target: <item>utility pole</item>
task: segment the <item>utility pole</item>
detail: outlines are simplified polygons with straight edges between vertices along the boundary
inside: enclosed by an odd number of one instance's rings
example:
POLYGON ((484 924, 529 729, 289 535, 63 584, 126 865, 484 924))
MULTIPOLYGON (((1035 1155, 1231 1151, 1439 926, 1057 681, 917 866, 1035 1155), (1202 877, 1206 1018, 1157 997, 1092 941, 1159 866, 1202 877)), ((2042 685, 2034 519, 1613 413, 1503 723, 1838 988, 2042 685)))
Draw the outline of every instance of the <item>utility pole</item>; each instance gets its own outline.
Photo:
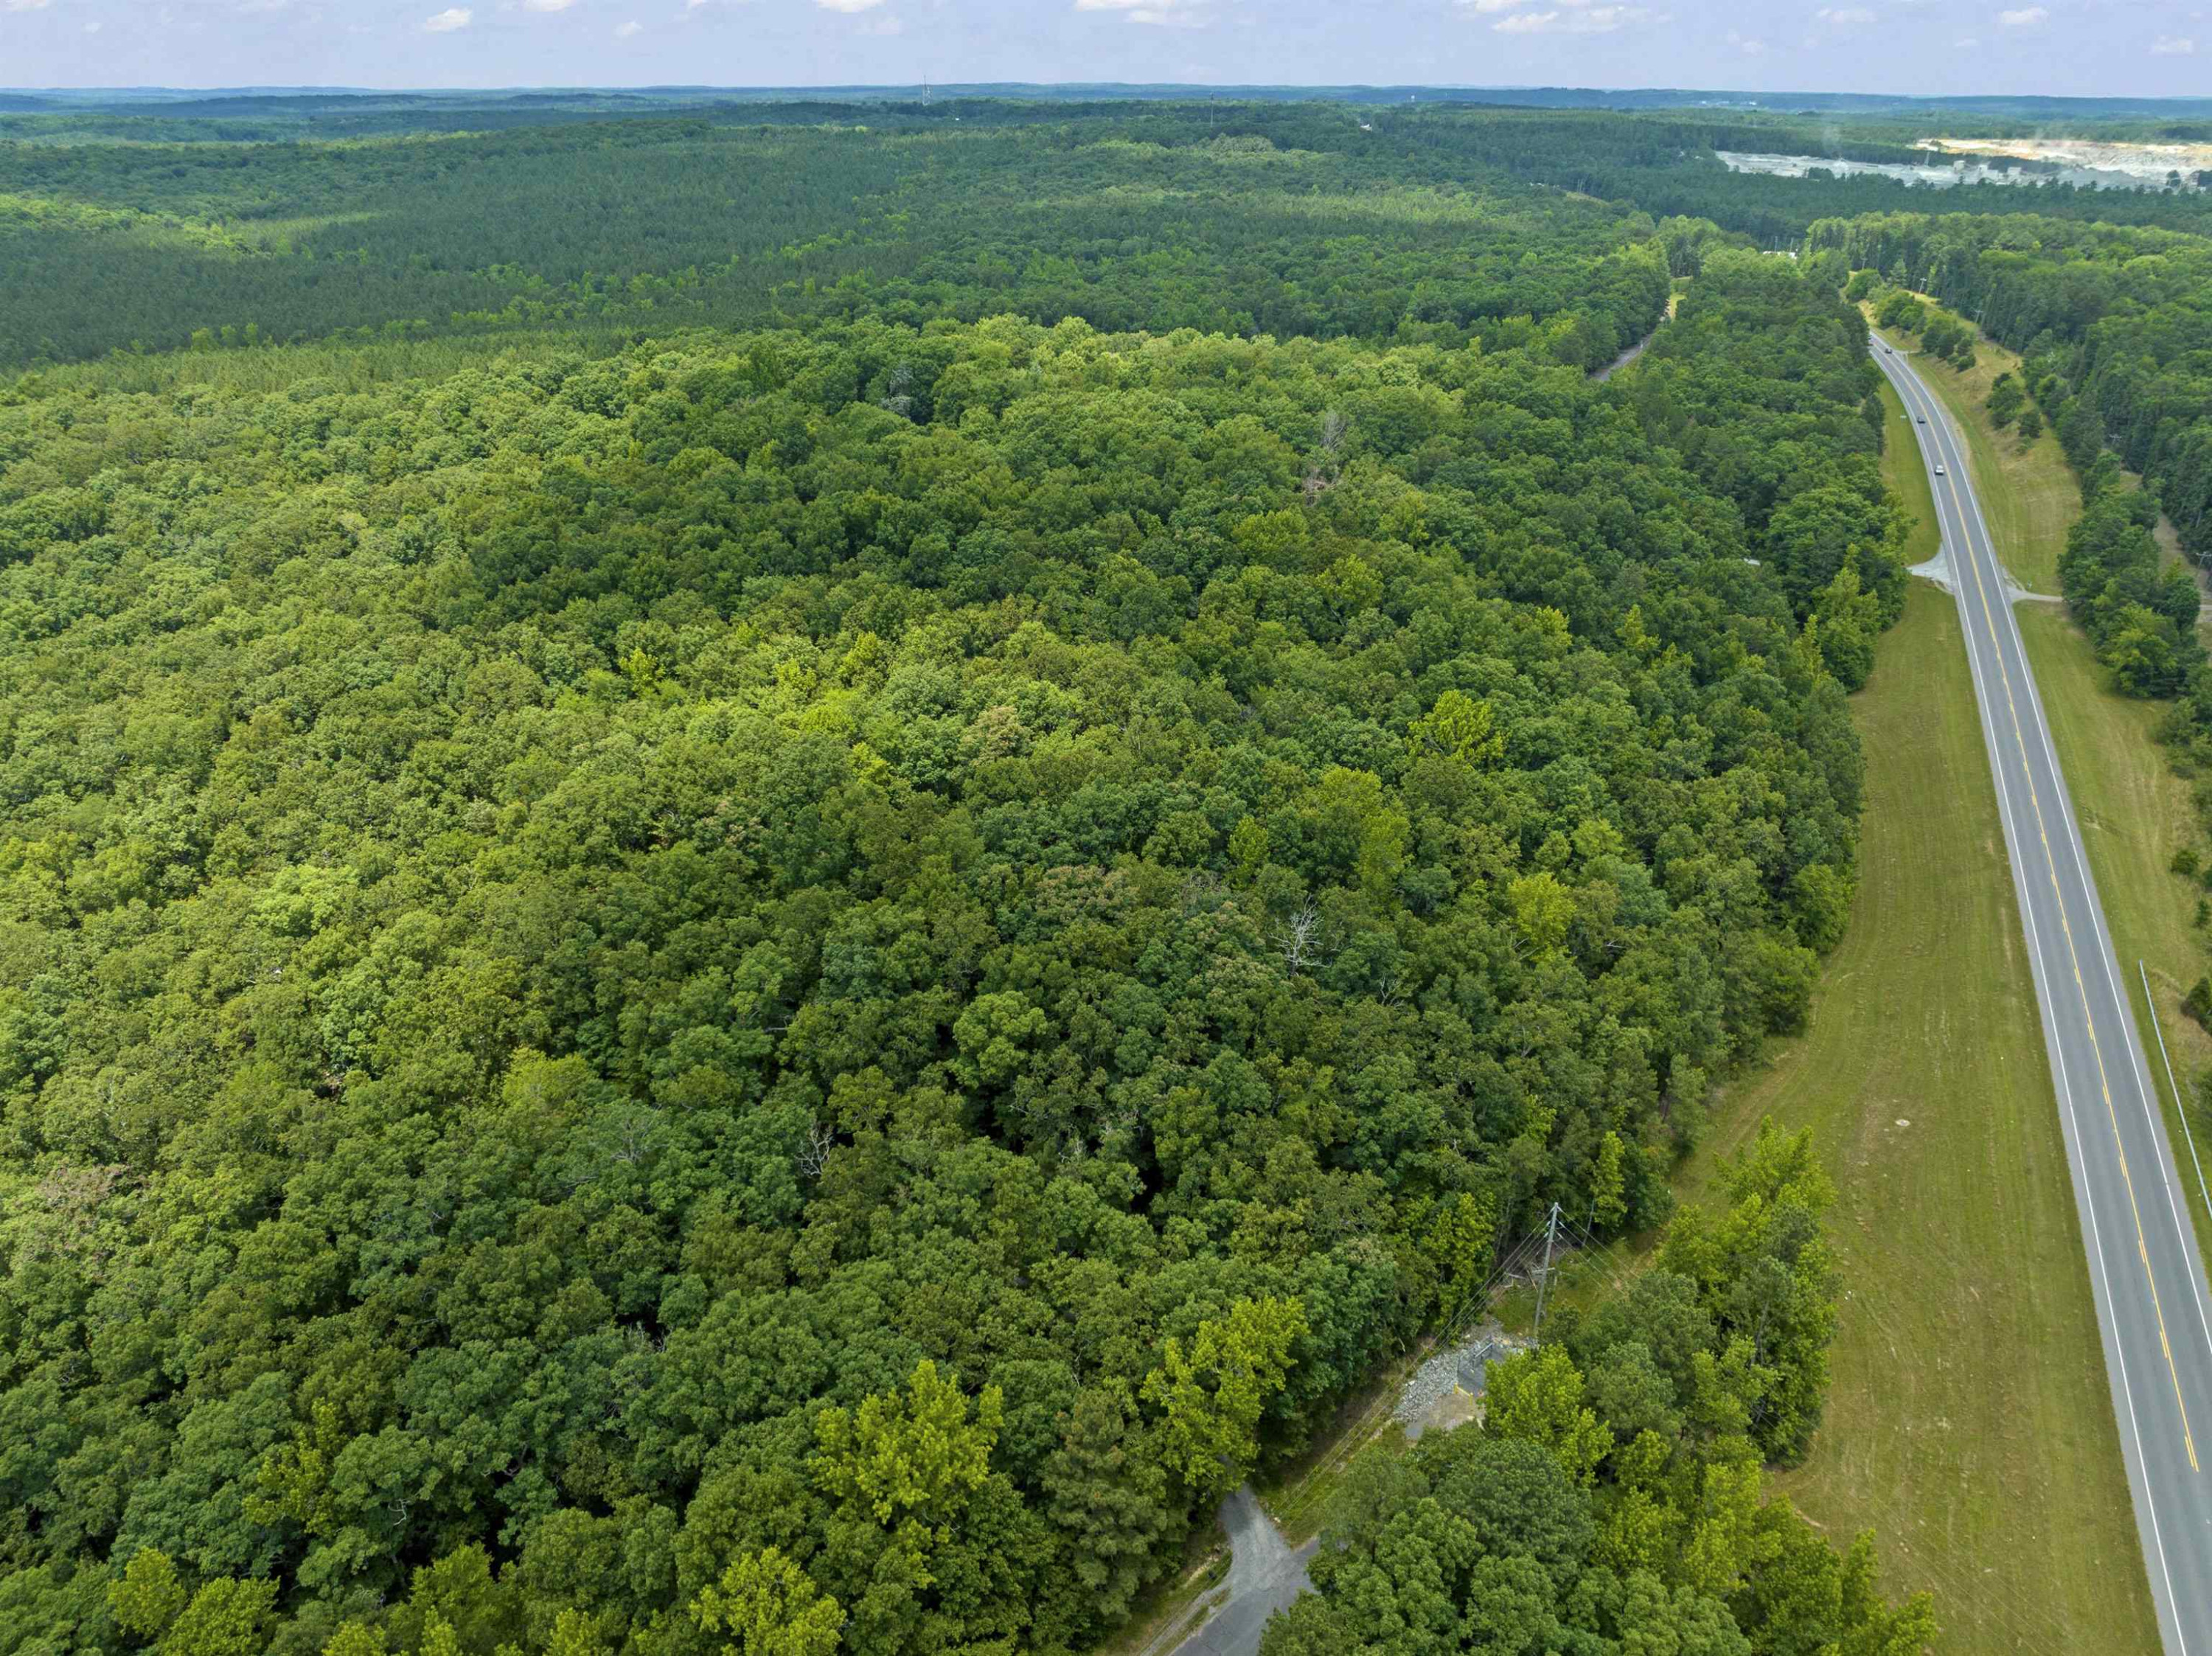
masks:
POLYGON ((1555 1201, 1551 1208, 1547 1229, 1544 1263, 1539 1276, 1537 1304, 1535 1312, 1534 1337, 1537 1343, 1540 1344, 1540 1329, 1552 1258, 1560 1218, 1560 1207, 1555 1201))

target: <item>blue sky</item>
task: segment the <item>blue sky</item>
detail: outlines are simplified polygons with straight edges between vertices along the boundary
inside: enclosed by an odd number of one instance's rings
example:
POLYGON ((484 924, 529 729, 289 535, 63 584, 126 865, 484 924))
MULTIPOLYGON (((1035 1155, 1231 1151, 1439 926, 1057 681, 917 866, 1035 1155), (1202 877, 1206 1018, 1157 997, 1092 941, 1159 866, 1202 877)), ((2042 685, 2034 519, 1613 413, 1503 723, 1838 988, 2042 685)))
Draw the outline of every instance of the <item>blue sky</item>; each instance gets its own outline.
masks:
POLYGON ((969 81, 1170 81, 1223 84, 1351 82, 1497 85, 1668 86, 1932 93, 2184 95, 2212 94, 2212 11, 2189 0, 0 0, 0 86, 335 84, 402 87, 684 83, 793 85, 969 81))

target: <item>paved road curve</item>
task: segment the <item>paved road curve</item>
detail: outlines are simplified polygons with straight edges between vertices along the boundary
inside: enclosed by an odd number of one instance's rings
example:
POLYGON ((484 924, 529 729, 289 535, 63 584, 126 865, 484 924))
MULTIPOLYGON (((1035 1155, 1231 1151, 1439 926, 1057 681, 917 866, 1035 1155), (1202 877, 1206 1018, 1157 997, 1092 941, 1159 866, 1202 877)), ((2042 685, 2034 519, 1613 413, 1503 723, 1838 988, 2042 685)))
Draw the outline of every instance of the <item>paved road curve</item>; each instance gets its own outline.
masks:
POLYGON ((1875 342, 1875 359, 1901 395, 1929 471, 1950 579, 1964 625, 2062 1119, 2119 1435, 2158 1619, 2168 1656, 2212 1655, 2212 1303, 2128 998, 1998 561, 1968 476, 1964 443, 1905 359, 1875 342))
POLYGON ((1316 1539, 1292 1550, 1246 1483, 1224 1500, 1218 1514, 1231 1544, 1231 1568, 1218 1601, 1197 1631, 1177 1645, 1172 1656, 1255 1656, 1269 1619, 1310 1587, 1305 1569, 1317 1547, 1316 1539))

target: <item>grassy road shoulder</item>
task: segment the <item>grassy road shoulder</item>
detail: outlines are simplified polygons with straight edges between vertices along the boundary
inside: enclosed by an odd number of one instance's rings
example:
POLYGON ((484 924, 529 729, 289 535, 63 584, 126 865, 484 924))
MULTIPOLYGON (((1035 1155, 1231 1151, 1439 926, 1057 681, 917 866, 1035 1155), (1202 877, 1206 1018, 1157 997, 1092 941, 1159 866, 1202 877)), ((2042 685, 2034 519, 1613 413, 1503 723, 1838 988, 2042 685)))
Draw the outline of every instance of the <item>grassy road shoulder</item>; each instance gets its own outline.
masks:
MULTIPOLYGON (((1918 583, 1856 708, 1869 759, 1862 882, 1850 929, 1816 992, 1808 1035, 1780 1046, 1764 1071, 1733 1089, 1690 1184, 1771 1114, 1789 1126, 1810 1126, 1841 1192, 1833 1222, 1845 1283, 1828 1408, 1810 1459, 1778 1484, 1838 1542, 1870 1526, 1881 1535, 1887 1590, 1935 1592, 1948 1652, 2154 1651, 2158 1646, 2124 1476, 2055 1101, 1961 635, 1951 599, 1918 583)), ((1926 488, 1893 398, 1889 436, 1893 482, 1906 506, 1926 512, 1926 488)), ((1931 518, 1924 515, 1916 561, 1935 551, 1931 518)))
MULTIPOLYGON (((1992 537, 2014 578, 2033 593, 2055 594, 2058 591, 2057 560, 2069 528, 2079 513, 2079 492, 2054 434, 2045 432, 2030 442, 2022 442, 2015 431, 1999 432, 1988 420, 1984 409, 1990 388, 2002 373, 2020 373, 2020 358, 1991 342, 1977 339, 1975 367, 1962 372, 1915 351, 1910 337, 1884 331, 1881 337, 1913 355, 1913 367, 1950 409, 1966 440, 1992 537)), ((1917 464, 1911 468, 1921 479, 1925 499, 1924 475, 1917 464)), ((1887 446, 1889 453, 1899 452, 1893 439, 1887 446)))
MULTIPOLYGON (((2057 605, 2021 604, 2017 616, 2118 955, 2129 985, 2200 1247, 2212 1264, 2212 1216, 2184 1149, 2182 1107, 2156 1061, 2157 1045, 2136 979, 2136 961, 2145 962, 2156 998, 2156 1014, 2181 1086, 2212 1064, 2212 1037, 2180 1011, 2181 996, 2206 968, 2207 939, 2192 924, 2200 889, 2170 868, 2175 850, 2203 844, 2203 833, 2187 782, 2175 773, 2154 733, 2165 706, 2114 691, 2087 636, 2057 605)), ((1999 555, 2025 585, 2055 592, 2057 559, 2079 509, 2079 488, 2054 439, 2046 435, 2029 446, 1991 427, 1981 402, 1996 372, 2017 369, 2018 358, 1991 342, 1978 341, 1977 368, 1966 373, 1921 361, 1923 379, 1944 403, 1967 440, 1977 485, 1999 555)))

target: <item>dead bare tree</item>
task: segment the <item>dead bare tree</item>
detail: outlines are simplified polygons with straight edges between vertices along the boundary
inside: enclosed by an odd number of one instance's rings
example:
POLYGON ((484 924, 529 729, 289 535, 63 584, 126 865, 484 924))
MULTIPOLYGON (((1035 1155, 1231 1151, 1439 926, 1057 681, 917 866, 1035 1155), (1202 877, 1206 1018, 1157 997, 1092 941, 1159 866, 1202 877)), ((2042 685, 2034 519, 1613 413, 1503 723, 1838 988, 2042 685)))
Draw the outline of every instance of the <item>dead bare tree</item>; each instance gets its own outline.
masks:
POLYGON ((886 395, 879 400, 878 406, 903 418, 911 418, 915 400, 910 393, 914 373, 910 364, 901 361, 893 369, 887 379, 886 395))
POLYGON ((1278 931, 1276 943, 1291 976, 1318 956, 1320 950, 1321 919, 1315 903, 1310 899, 1287 918, 1278 931))
POLYGON ((1340 410, 1329 409, 1322 416, 1319 430, 1319 452, 1308 464, 1303 484, 1304 496, 1310 503, 1336 483, 1339 469, 1339 454, 1348 431, 1348 420, 1340 410))
POLYGON ((818 1180, 824 1168, 830 1153, 836 1147, 836 1135, 834 1128, 821 1122, 810 1123, 805 1137, 796 1156, 796 1165, 802 1176, 811 1180, 818 1180))
POLYGON ((658 1109, 626 1111, 614 1134, 612 1160, 626 1165, 635 1166, 646 1162, 656 1147, 661 1135, 662 1116, 658 1109))

